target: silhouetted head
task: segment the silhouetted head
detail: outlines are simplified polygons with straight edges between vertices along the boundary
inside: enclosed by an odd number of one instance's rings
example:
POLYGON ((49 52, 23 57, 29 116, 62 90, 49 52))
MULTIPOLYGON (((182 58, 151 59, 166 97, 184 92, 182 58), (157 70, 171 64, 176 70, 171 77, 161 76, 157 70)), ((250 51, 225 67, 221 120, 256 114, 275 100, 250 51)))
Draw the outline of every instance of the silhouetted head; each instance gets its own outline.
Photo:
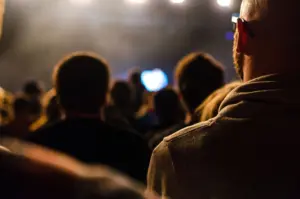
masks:
POLYGON ((141 72, 139 70, 135 70, 131 72, 129 78, 129 82, 134 85, 142 85, 141 78, 141 72))
POLYGON ((91 53, 75 53, 69 56, 68 56, 61 61, 57 66, 54 72, 53 78, 56 91, 59 103, 66 113, 89 114, 99 114, 101 108, 105 103, 109 85, 110 77, 109 67, 107 63, 96 55, 91 53))
POLYGON ((171 88, 166 88, 156 93, 155 97, 154 95, 154 108, 160 123, 168 123, 168 124, 172 123, 176 123, 184 120, 185 116, 185 115, 182 108, 178 94, 171 88))
POLYGON ((246 81, 265 75, 272 74, 299 73, 299 60, 298 58, 300 42, 300 30, 298 26, 300 14, 299 10, 300 2, 299 0, 289 0, 285 1, 273 0, 243 0, 240 12, 240 19, 237 21, 233 52, 234 62, 238 73, 243 80, 246 81))
POLYGON ((222 65, 218 62, 211 56, 205 53, 198 52, 200 53, 192 53, 184 57, 178 64, 175 73, 175 78, 177 82, 181 94, 186 105, 191 113, 202 103, 204 99, 217 89, 223 86, 224 82, 224 73, 222 65))
POLYGON ((27 96, 31 98, 39 98, 43 93, 43 89, 41 83, 37 81, 33 80, 29 81, 24 84, 23 90, 23 93, 27 96))
POLYGON ((135 112, 138 112, 141 107, 143 103, 143 97, 146 89, 142 83, 141 76, 141 72, 139 70, 135 70, 131 72, 129 77, 129 81, 133 89, 133 93, 134 109, 135 112))
POLYGON ((132 106, 133 95, 132 90, 132 89, 129 84, 125 81, 119 81, 115 82, 111 90, 111 98, 115 106, 120 107, 132 106))
POLYGON ((21 96, 16 98, 13 103, 13 110, 15 118, 20 119, 26 119, 26 120, 30 118, 31 116, 32 103, 31 102, 28 98, 21 96))

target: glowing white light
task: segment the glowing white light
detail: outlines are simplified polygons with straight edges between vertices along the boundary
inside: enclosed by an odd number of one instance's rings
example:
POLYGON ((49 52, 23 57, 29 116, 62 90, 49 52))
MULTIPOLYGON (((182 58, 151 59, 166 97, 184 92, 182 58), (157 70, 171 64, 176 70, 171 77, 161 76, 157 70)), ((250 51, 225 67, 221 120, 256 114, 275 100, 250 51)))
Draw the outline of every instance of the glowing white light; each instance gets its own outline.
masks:
POLYGON ((231 5, 232 1, 233 0, 217 0, 217 3, 222 7, 229 7, 231 5))
POLYGON ((93 0, 69 0, 72 4, 80 6, 84 6, 89 5, 91 4, 93 0))
POLYGON ((148 1, 146 0, 127 0, 128 2, 133 3, 139 3, 137 4, 142 3, 146 3, 148 1))
POLYGON ((142 72, 141 77, 142 82, 148 91, 153 92, 159 91, 168 85, 168 79, 166 74, 160 69, 153 69, 155 70, 150 70, 142 72))
POLYGON ((170 0, 172 4, 173 3, 176 4, 180 4, 185 2, 185 0, 170 0))

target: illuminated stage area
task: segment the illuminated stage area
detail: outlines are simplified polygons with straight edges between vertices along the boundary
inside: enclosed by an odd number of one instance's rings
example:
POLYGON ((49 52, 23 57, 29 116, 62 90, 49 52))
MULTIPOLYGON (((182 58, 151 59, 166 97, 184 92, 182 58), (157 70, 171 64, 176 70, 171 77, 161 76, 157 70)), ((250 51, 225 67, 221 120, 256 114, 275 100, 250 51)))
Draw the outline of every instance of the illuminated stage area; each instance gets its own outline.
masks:
POLYGON ((24 81, 31 79, 38 79, 44 82, 48 88, 51 84, 50 77, 53 67, 60 58, 70 52, 80 50, 95 51, 107 59, 111 66, 115 78, 126 78, 128 69, 139 67, 143 70, 159 68, 166 72, 172 83, 173 69, 177 61, 184 55, 194 50, 202 50, 212 54, 226 66, 226 80, 232 80, 235 74, 232 64, 232 42, 225 36, 231 29, 231 14, 236 12, 235 1, 231 0, 108 0, 64 0, 54 1, 24 0, 7 0, 3 33, 0 48, 0 86, 15 91, 19 89, 24 81), (18 81, 11 81, 11 79, 18 79, 18 81))

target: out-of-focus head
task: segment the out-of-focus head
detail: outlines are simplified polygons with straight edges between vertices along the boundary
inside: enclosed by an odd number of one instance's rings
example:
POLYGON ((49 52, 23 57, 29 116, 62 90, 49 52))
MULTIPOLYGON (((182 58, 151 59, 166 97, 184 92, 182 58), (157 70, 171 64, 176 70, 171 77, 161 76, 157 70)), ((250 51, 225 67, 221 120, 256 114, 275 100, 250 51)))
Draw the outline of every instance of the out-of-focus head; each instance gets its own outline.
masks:
POLYGON ((119 107, 130 106, 132 105, 133 95, 132 90, 129 84, 125 81, 119 81, 115 82, 111 90, 111 98, 115 106, 119 107))
POLYGON ((177 122, 181 120, 184 120, 185 116, 178 94, 171 88, 166 88, 156 93, 154 97, 154 105, 155 111, 160 122, 163 123, 173 122, 177 122))
POLYGON ((42 86, 40 82, 33 80, 31 80, 27 82, 24 85, 23 89, 23 93, 27 96, 31 98, 38 98, 43 94, 43 90, 42 86))
POLYGON ((240 12, 240 18, 237 23, 237 28, 235 34, 234 46, 233 51, 234 62, 238 73, 243 80, 247 81, 264 75, 276 73, 284 73, 298 71, 298 55, 300 43, 300 30, 297 25, 300 14, 299 10, 300 1, 296 0, 281 1, 279 0, 243 0, 240 12))
POLYGON ((15 118, 24 118, 29 119, 31 115, 32 104, 30 100, 25 97, 21 96, 20 97, 16 97, 13 103, 13 110, 15 118))
POLYGON ((207 97, 203 103, 197 108, 193 116, 197 118, 193 119, 198 122, 203 122, 208 120, 218 115, 220 105, 229 93, 234 89, 241 85, 242 83, 238 81, 236 81, 231 83, 230 83, 212 93, 209 97, 207 97))
POLYGON ((129 82, 134 85, 136 86, 137 85, 142 85, 141 78, 141 71, 137 70, 133 70, 130 74, 129 78, 129 82))
POLYGON ((58 99, 60 105, 67 113, 94 114, 98 114, 101 108, 105 103, 107 94, 109 87, 110 76, 110 72, 108 64, 103 59, 92 53, 82 52, 77 52, 79 53, 74 53, 64 58, 56 67, 53 75, 54 83, 58 99))
POLYGON ((135 183, 118 173, 102 166, 90 166, 84 165, 64 155, 35 146, 21 144, 13 140, 12 144, 3 143, 10 151, 0 148, 0 176, 1 198, 8 199, 20 199, 24 198, 37 199, 72 199, 76 198, 81 199, 145 199, 143 192, 143 187, 135 183))
POLYGON ((224 82, 224 75, 223 66, 211 56, 208 54, 199 52, 195 52, 190 54, 186 56, 179 62, 175 71, 175 79, 177 83, 184 101, 190 112, 193 113, 196 108, 202 103, 205 98, 217 89, 223 86, 224 82))

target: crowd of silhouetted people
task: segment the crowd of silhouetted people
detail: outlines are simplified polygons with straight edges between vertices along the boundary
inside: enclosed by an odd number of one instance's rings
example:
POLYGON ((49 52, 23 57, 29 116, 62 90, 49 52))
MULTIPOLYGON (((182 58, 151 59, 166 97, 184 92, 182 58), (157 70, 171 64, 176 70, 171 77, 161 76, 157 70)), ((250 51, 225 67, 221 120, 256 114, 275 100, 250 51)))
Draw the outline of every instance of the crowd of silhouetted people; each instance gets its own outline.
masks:
POLYGON ((3 91, 1 98, 1 123, 0 132, 1 138, 7 137, 19 139, 45 147, 68 155, 86 163, 107 165, 128 175, 142 182, 146 182, 147 171, 152 151, 164 138, 182 128, 200 122, 202 117, 209 119, 215 116, 219 105, 222 100, 216 99, 217 102, 212 105, 204 104, 211 107, 209 111, 201 111, 201 118, 196 111, 207 97, 218 89, 218 93, 212 95, 213 99, 221 93, 225 96, 229 91, 222 88, 224 81, 223 67, 211 56, 205 53, 192 53, 183 58, 176 68, 175 76, 178 89, 169 86, 155 93, 147 91, 141 81, 141 71, 133 71, 129 74, 128 81, 112 79, 109 64, 103 59, 92 53, 84 52, 76 52, 63 58, 54 68, 53 77, 53 88, 48 91, 44 91, 42 84, 37 81, 27 81, 20 93, 14 94, 3 91))
POLYGON ((130 72, 127 80, 113 80, 109 65, 104 58, 91 52, 75 52, 62 58, 54 68, 52 76, 53 86, 49 91, 45 91, 39 81, 26 82, 20 93, 13 94, 0 89, 0 198, 9 199, 36 198, 57 199, 140 199, 144 198, 197 199, 288 198, 300 198, 300 162, 298 158, 300 150, 300 91, 300 73, 298 57, 300 40, 297 24, 299 1, 291 0, 284 4, 280 1, 260 0, 243 0, 240 16, 235 23, 235 38, 233 48, 234 65, 241 80, 225 84, 224 78, 224 67, 212 56, 204 52, 193 52, 182 58, 174 68, 175 83, 155 92, 147 91, 141 80, 141 71, 135 70, 130 72))
POLYGON ((128 174, 142 181, 146 181, 146 174, 152 150, 167 136, 185 127, 213 117, 218 113, 217 109, 221 102, 216 96, 226 95, 231 89, 221 88, 224 84, 223 66, 211 56, 205 53, 192 53, 183 58, 176 67, 175 76, 178 89, 169 86, 157 92, 148 92, 142 83, 140 71, 132 71, 129 75, 128 80, 113 80, 110 73, 110 67, 106 61, 94 54, 86 52, 72 53, 57 64, 53 73, 53 88, 48 91, 44 91, 42 84, 37 81, 26 82, 21 92, 14 95, 4 91, 1 98, 1 125, 0 133, 1 137, 11 137, 28 141, 65 153, 87 163, 99 163, 108 165, 128 174), (215 91, 211 97, 217 101, 211 105, 202 102, 215 91), (205 105, 206 111, 202 110, 205 105))

